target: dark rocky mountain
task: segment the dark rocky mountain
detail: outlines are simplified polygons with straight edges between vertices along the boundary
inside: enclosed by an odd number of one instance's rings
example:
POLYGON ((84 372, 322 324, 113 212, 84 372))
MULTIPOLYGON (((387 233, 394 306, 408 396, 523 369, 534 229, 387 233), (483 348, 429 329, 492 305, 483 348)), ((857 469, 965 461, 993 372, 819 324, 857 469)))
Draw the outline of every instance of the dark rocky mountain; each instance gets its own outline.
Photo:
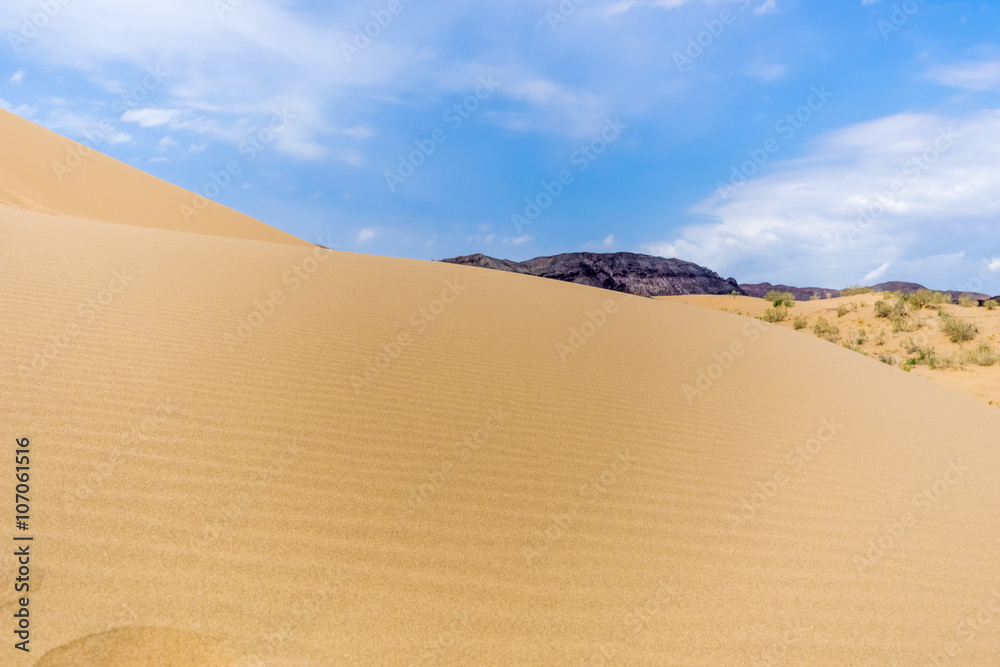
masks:
POLYGON ((740 288, 749 296, 763 298, 768 291, 775 290, 781 292, 788 292, 792 294, 797 301, 805 301, 817 295, 821 298, 833 298, 839 296, 840 290, 812 287, 806 287, 802 288, 780 284, 776 285, 767 282, 755 284, 740 284, 740 288))
POLYGON ((733 278, 724 279, 710 269, 685 261, 625 252, 611 253, 595 253, 579 252, 536 258, 521 262, 502 260, 479 254, 440 260, 449 263, 476 266, 525 274, 582 284, 645 297, 696 294, 717 294, 744 293, 733 278))

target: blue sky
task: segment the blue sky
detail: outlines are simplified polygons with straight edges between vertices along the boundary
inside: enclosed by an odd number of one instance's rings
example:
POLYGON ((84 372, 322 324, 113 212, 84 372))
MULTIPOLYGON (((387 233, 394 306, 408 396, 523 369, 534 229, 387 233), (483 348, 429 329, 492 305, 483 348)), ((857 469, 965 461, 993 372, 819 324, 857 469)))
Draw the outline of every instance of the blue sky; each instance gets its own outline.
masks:
POLYGON ((935 287, 1000 293, 1000 6, 985 2, 732 0, 496 0, 492 2, 405 0, 327 3, 280 0, 180 0, 158 3, 125 0, 6 0, 0 10, 0 106, 179 185, 199 192, 303 238, 350 251, 429 259, 479 252, 515 260, 576 250, 645 252, 695 261, 742 282, 768 281, 833 287, 892 279, 922 282, 935 287), (215 187, 212 177, 235 161, 238 172, 225 187, 215 187))

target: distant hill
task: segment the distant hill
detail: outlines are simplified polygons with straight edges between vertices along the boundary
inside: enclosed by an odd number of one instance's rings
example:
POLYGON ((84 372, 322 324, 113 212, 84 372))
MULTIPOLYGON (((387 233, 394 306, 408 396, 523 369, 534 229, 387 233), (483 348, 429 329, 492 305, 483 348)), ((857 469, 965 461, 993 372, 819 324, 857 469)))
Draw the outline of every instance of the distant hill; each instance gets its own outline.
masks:
POLYGON ((695 294, 745 294, 733 278, 725 279, 709 269, 687 261, 625 252, 611 253, 594 253, 580 252, 541 257, 519 262, 498 259, 479 254, 440 260, 443 262, 481 267, 543 277, 647 297, 695 294))
MULTIPOLYGON (((770 291, 789 292, 799 301, 809 300, 815 296, 821 298, 835 298, 841 295, 841 290, 821 287, 800 287, 766 282, 751 284, 739 284, 732 278, 725 279, 710 269, 687 261, 626 252, 610 253, 577 252, 536 258, 520 262, 476 254, 439 260, 443 262, 474 266, 571 282, 647 297, 698 294, 738 294, 760 298, 770 291)), ((890 281, 871 286, 873 292, 898 292, 909 294, 926 287, 915 282, 890 281)), ((982 303, 991 297, 985 294, 944 290, 956 303, 960 295, 968 294, 982 303)))
POLYGON ((768 291, 775 290, 781 292, 789 292, 799 301, 810 300, 815 294, 821 298, 834 298, 840 296, 840 290, 814 287, 797 287, 780 284, 776 285, 766 282, 755 284, 740 284, 740 288, 749 296, 763 298, 768 291))

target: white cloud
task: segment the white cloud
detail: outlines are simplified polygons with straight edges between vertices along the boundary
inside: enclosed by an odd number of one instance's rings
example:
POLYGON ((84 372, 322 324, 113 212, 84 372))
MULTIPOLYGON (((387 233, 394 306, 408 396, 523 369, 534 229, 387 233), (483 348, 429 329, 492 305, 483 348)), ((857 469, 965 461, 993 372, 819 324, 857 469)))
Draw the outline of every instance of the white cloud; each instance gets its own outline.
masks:
POLYGON ((188 149, 189 153, 195 154, 199 153, 203 151, 207 148, 207 144, 191 144, 188 149))
POLYGON ((107 136, 106 139, 107 142, 112 145, 118 145, 132 142, 132 136, 124 132, 117 132, 107 136))
POLYGON ((612 234, 603 239, 602 244, 606 247, 612 246, 615 242, 615 238, 613 234, 612 234))
POLYGON ((993 258, 987 266, 988 270, 995 273, 1000 271, 1000 258, 993 258))
POLYGON ((767 172, 730 193, 718 192, 692 207, 691 212, 712 222, 687 226, 676 239, 646 244, 646 251, 691 260, 751 282, 762 279, 833 285, 869 271, 871 266, 891 261, 900 280, 907 277, 899 272, 921 267, 926 280, 945 280, 971 273, 958 255, 963 248, 1000 244, 1000 228, 994 222, 1000 214, 1000 110, 988 110, 967 118, 951 118, 929 115, 901 114, 851 126, 822 137, 803 158, 773 164, 767 172))
POLYGON ((784 77, 788 73, 788 68, 786 65, 775 63, 768 64, 764 63, 758 63, 749 67, 746 71, 748 76, 764 82, 771 82, 776 81, 784 77))
POLYGON ((149 108, 130 110, 124 113, 121 118, 122 121, 136 123, 145 128, 165 125, 169 123, 180 115, 181 111, 177 109, 164 109, 149 108))
POLYGON ((149 159, 150 164, 151 163, 169 163, 171 159, 164 157, 160 156, 162 157, 154 157, 149 159))
POLYGON ((778 12, 779 10, 776 0, 766 0, 765 2, 753 9, 753 14, 758 15, 764 15, 778 12))
POLYGON ((360 230, 357 235, 356 239, 358 243, 364 243, 376 237, 377 235, 377 230, 365 228, 360 230))
POLYGON ((885 274, 891 264, 889 261, 882 264, 882 265, 866 274, 862 280, 863 283, 871 283, 875 282, 885 274))
POLYGON ((620 0, 604 7, 600 11, 602 16, 606 18, 618 14, 626 12, 637 4, 637 0, 620 0))
POLYGON ((1000 60, 985 60, 952 65, 937 65, 930 68, 923 74, 925 78, 945 86, 980 92, 1000 89, 1000 60))
POLYGON ((19 84, 23 81, 24 77, 24 70, 19 70, 9 78, 9 83, 16 85, 19 84))
POLYGON ((514 245, 520 245, 531 241, 534 237, 527 235, 523 235, 515 238, 506 238, 502 240, 505 242, 514 245))
POLYGON ((157 150, 162 153, 166 152, 171 148, 178 145, 177 141, 168 136, 164 136, 157 145, 157 150))
POLYGON ((0 108, 27 119, 32 119, 36 112, 35 108, 29 105, 20 104, 16 106, 9 102, 1 98, 0 99, 0 108))

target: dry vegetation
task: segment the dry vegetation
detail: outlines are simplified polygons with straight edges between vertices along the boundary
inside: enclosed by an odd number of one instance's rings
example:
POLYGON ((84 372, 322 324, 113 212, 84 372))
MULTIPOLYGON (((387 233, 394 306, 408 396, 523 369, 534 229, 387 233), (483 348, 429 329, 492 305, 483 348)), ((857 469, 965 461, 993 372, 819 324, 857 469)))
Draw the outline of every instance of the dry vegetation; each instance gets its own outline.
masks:
MULTIPOLYGON (((995 343, 997 327, 992 313, 997 307, 997 302, 990 300, 980 309, 976 300, 968 295, 961 296, 957 305, 948 294, 924 289, 911 294, 896 293, 872 293, 871 288, 854 286, 844 290, 841 297, 820 302, 811 301, 804 307, 809 312, 797 312, 790 325, 794 330, 810 330, 815 336, 907 371, 921 365, 933 370, 973 366, 991 367, 1000 361, 1000 352, 995 343)), ((783 322, 789 319, 788 309, 795 305, 794 300, 786 301, 785 295, 773 291, 766 296, 774 305, 760 318, 770 322, 783 322)))

